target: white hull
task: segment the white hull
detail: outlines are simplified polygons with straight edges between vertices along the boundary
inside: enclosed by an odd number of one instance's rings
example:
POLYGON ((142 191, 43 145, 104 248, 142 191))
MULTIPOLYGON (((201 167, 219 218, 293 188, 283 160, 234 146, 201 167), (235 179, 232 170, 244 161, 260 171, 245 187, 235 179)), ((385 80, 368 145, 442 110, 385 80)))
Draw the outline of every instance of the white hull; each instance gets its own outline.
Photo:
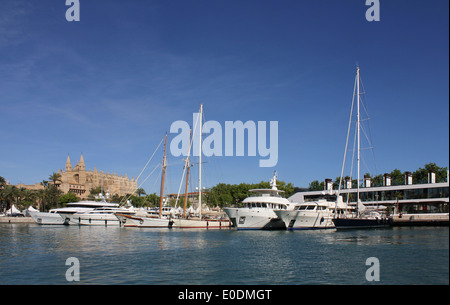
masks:
POLYGON ((120 226, 119 219, 113 214, 86 214, 80 214, 64 215, 68 220, 68 224, 73 225, 80 225, 101 226, 120 226))
POLYGON ((162 218, 158 218, 142 216, 135 216, 120 214, 115 214, 116 218, 119 220, 121 225, 125 227, 131 227, 154 228, 169 228, 173 227, 173 223, 170 219, 162 218))
POLYGON ((233 225, 235 227, 239 230, 246 230, 271 229, 286 229, 284 222, 281 221, 275 213, 273 209, 267 208, 224 208, 225 213, 227 214, 233 225))
POLYGON ((61 215, 57 213, 41 212, 30 212, 30 214, 33 219, 37 224, 44 225, 61 225, 65 224, 65 220, 61 215))
POLYGON ((212 229, 227 229, 231 227, 231 222, 227 220, 211 220, 189 219, 185 219, 179 218, 181 219, 176 219, 172 220, 174 221, 173 227, 180 228, 191 228, 212 229))
POLYGON ((316 229, 325 229, 336 228, 332 220, 333 216, 329 211, 304 211, 294 210, 292 211, 275 211, 276 215, 283 221, 285 225, 288 230, 316 229))

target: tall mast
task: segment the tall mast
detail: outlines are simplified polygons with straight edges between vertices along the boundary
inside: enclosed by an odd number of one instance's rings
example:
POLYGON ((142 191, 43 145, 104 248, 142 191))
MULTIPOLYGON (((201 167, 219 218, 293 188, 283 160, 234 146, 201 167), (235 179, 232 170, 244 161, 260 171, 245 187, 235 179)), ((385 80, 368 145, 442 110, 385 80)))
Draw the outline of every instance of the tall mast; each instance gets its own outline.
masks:
POLYGON ((201 103, 200 107, 199 118, 199 207, 200 213, 199 211, 200 219, 202 218, 202 208, 201 179, 202 169, 201 171, 202 157, 202 120, 203 110, 203 106, 201 103))
POLYGON ((359 205, 360 191, 360 83, 359 85, 360 80, 359 71, 359 67, 357 67, 357 212, 359 215, 358 203, 359 205))
MULTIPOLYGON (((185 196, 184 200, 183 217, 184 218, 186 217, 186 213, 185 215, 186 210, 188 193, 189 172, 190 168, 189 153, 186 160, 186 165, 184 165, 188 168, 186 168, 187 172, 186 177, 185 196)), ((190 129, 190 141, 189 148, 191 144, 191 133, 192 131, 190 129)))
POLYGON ((161 218, 162 214, 163 193, 164 188, 164 184, 166 168, 166 148, 167 138, 167 134, 166 132, 165 137, 164 151, 163 160, 163 166, 161 183, 160 198, 159 214, 159 218, 161 218))

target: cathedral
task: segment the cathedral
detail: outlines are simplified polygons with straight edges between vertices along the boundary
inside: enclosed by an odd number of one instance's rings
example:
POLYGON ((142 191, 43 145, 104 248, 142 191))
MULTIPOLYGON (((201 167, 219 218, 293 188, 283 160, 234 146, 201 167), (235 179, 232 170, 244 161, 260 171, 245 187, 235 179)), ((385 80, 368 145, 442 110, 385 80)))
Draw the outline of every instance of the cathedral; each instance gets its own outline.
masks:
POLYGON ((70 156, 68 156, 66 161, 65 170, 59 170, 59 174, 61 175, 61 182, 57 183, 59 189, 65 193, 72 192, 82 199, 86 199, 89 194, 91 189, 97 187, 102 186, 105 197, 111 196, 115 194, 122 196, 133 193, 137 188, 137 179, 133 178, 129 179, 125 173, 125 176, 114 174, 105 173, 102 171, 99 172, 95 167, 93 171, 89 170, 86 170, 84 159, 82 153, 80 159, 74 167, 72 167, 70 156))

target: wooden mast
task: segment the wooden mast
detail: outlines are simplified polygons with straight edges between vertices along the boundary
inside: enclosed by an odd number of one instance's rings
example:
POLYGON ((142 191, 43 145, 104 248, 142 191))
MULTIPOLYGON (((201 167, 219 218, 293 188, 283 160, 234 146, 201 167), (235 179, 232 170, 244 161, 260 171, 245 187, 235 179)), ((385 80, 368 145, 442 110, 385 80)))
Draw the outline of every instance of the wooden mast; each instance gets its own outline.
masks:
POLYGON ((159 218, 161 218, 162 214, 162 206, 163 200, 164 184, 166 168, 166 148, 167 138, 167 134, 166 132, 165 137, 164 151, 163 160, 163 166, 161 183, 160 198, 159 214, 159 218))

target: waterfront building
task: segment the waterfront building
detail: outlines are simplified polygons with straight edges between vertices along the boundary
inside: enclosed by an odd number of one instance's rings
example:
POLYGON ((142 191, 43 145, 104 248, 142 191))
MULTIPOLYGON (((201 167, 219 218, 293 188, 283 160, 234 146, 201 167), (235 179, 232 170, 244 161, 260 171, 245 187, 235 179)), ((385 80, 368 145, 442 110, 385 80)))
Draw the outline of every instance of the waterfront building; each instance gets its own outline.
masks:
MULTIPOLYGON (((366 206, 383 206, 390 207, 392 211, 404 213, 449 213, 449 180, 447 176, 447 182, 436 183, 435 174, 432 172, 429 173, 428 183, 413 184, 412 176, 409 172, 405 172, 405 184, 399 185, 392 185, 389 174, 384 175, 383 186, 371 186, 371 182, 370 177, 365 176, 363 186, 364 187, 360 187, 360 199, 366 206)), ((289 198, 290 202, 300 203, 324 199, 331 201, 336 201, 336 194, 337 190, 333 190, 333 185, 331 179, 325 179, 325 186, 323 191, 310 191, 298 192, 289 198)), ((343 198, 344 203, 348 199, 349 205, 356 205, 356 198, 357 188, 352 186, 350 179, 344 181, 344 188, 340 190, 340 194, 343 198)))
MULTIPOLYGON (((137 179, 133 177, 130 180, 126 174, 120 176, 116 173, 105 173, 94 168, 94 170, 86 170, 86 166, 82 153, 80 159, 73 168, 72 166, 70 156, 67 157, 65 166, 65 170, 59 169, 58 173, 61 175, 61 181, 56 181, 56 185, 64 194, 71 192, 75 194, 83 200, 88 198, 91 188, 102 187, 106 198, 115 194, 122 196, 133 193, 137 188, 137 179)), ((22 187, 35 190, 43 189, 43 186, 39 183, 31 185, 18 184, 17 187, 21 188, 22 187)))

